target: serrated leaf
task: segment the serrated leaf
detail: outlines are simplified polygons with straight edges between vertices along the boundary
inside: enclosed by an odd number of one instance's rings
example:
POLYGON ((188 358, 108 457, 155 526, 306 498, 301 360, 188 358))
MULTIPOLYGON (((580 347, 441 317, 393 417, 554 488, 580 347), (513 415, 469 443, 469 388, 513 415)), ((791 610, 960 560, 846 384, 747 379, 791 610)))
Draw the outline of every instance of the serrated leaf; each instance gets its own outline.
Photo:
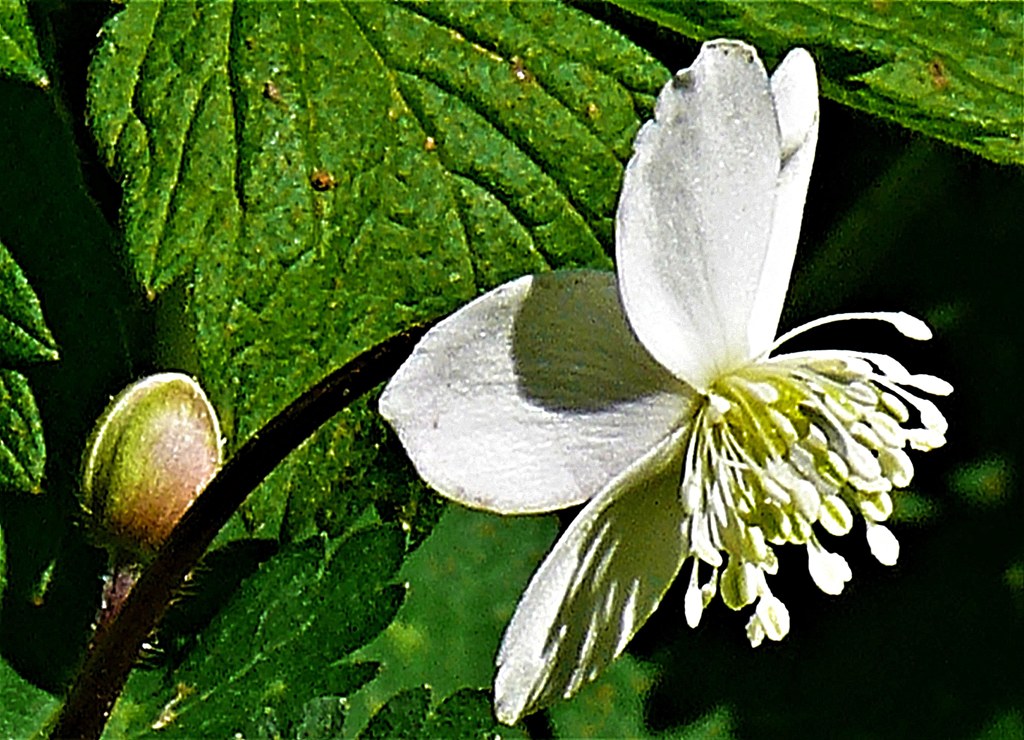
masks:
POLYGON ((45 464, 45 447, 42 426, 35 400, 24 375, 12 368, 42 361, 55 360, 58 356, 54 340, 45 324, 38 299, 7 249, 0 243, 0 490, 35 492, 40 490, 45 464))
POLYGON ((0 243, 0 366, 12 367, 35 362, 56 360, 58 356, 55 341, 45 323, 39 301, 22 272, 6 248, 0 243))
POLYGON ((28 17, 26 0, 0 0, 0 75, 6 75, 26 80, 42 88, 49 87, 49 80, 43 68, 33 29, 28 17))
POLYGON ((680 3, 661 0, 615 0, 617 5, 699 41, 720 36, 743 38, 758 47, 766 57, 778 60, 790 47, 806 46, 818 60, 823 94, 847 105, 899 123, 911 129, 967 149, 996 162, 1024 164, 1024 96, 1020 71, 1024 65, 1024 15, 1018 2, 898 2, 842 3, 813 0, 797 2, 746 2, 680 3))
MULTIPOLYGON (((527 272, 565 266, 610 266, 613 215, 622 168, 641 117, 667 74, 648 55, 584 13, 553 3, 320 3, 315 6, 252 2, 206 4, 131 0, 106 26, 90 72, 89 107, 93 133, 124 188, 122 215, 127 255, 140 288, 155 297, 180 279, 187 312, 170 322, 196 326, 195 345, 166 361, 180 364, 191 359, 220 416, 231 447, 257 431, 272 414, 333 367, 411 323, 443 314, 503 280, 527 272)), ((358 486, 373 486, 384 433, 377 417, 362 405, 330 424, 274 474, 246 504, 237 535, 308 537, 358 486)))
POLYGON ((45 465, 45 447, 42 426, 37 406, 26 378, 17 371, 0 369, 0 490, 39 493, 45 465))
POLYGON ((441 696, 446 696, 463 687, 490 688, 494 674, 494 659, 502 633, 531 574, 553 541, 557 531, 555 517, 501 517, 460 507, 448 507, 429 539, 402 565, 401 577, 409 583, 408 597, 390 627, 358 654, 360 658, 379 662, 382 666, 381 675, 353 698, 347 729, 350 734, 356 731, 376 707, 403 690, 428 684, 441 696))
POLYGON ((358 531, 336 544, 313 540, 288 547, 262 565, 199 636, 195 646, 179 666, 163 671, 135 671, 113 713, 107 737, 141 736, 156 728, 171 737, 217 737, 294 734, 309 720, 312 699, 348 696, 377 674, 375 664, 343 662, 350 653, 374 637, 391 621, 403 598, 404 588, 391 584, 405 552, 404 534, 395 526, 376 526, 358 531))

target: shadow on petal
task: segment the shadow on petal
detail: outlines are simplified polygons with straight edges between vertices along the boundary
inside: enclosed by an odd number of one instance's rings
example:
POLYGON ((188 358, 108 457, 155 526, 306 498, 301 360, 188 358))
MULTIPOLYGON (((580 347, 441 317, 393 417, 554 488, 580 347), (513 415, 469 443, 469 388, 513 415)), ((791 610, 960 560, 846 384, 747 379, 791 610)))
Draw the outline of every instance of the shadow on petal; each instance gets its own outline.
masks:
POLYGON ((666 393, 688 394, 692 391, 654 360, 636 338, 627 322, 620 303, 615 278, 611 272, 573 271, 537 274, 515 318, 512 341, 512 355, 520 391, 526 399, 546 408, 581 412, 605 410, 610 406, 635 402, 649 396, 666 393))

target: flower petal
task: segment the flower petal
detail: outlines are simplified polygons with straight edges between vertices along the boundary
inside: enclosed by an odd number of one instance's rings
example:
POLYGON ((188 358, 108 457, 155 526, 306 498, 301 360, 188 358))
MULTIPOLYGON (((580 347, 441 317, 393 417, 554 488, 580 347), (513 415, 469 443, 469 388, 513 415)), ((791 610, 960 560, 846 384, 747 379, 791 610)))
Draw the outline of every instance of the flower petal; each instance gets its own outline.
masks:
POLYGON ((628 329, 617 295, 614 275, 590 270, 523 277, 476 299, 430 330, 386 387, 380 401, 380 412, 392 423, 421 477, 440 493, 466 505, 503 513, 532 513, 565 507, 586 501, 678 426, 687 413, 691 391, 672 377, 650 357, 628 329))
POLYGON ((805 49, 793 49, 771 76, 771 90, 780 129, 782 165, 777 184, 771 234, 756 296, 751 312, 748 337, 752 356, 756 356, 767 350, 773 343, 787 290, 797 246, 803 212, 816 146, 818 130, 818 88, 814 61, 805 49))
POLYGON ((659 94, 654 120, 644 125, 636 140, 635 153, 626 170, 617 216, 616 255, 624 306, 632 328, 653 356, 676 375, 704 391, 714 377, 752 358, 748 326, 761 279, 772 230, 776 184, 781 164, 779 130, 769 79, 753 48, 740 42, 720 40, 706 43, 692 66, 676 75, 659 94))
POLYGON ((570 696, 607 666, 621 651, 654 610, 679 571, 689 546, 683 533, 686 516, 678 496, 684 446, 676 434, 639 461, 605 489, 578 515, 533 577, 505 633, 498 657, 498 671, 495 681, 495 713, 501 722, 512 725, 526 714, 557 699, 570 696))

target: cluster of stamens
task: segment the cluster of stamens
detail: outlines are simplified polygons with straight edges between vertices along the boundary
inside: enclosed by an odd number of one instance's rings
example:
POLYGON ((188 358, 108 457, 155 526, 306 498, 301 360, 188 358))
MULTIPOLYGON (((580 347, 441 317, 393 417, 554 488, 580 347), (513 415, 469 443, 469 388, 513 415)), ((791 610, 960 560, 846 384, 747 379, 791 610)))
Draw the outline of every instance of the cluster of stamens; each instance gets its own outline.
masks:
POLYGON ((882 524, 892 512, 891 490, 909 485, 914 471, 905 448, 925 450, 943 445, 947 422, 934 404, 908 389, 941 396, 951 392, 950 385, 932 376, 911 374, 889 356, 857 352, 819 351, 795 353, 760 359, 719 379, 709 388, 695 416, 686 451, 681 496, 689 516, 683 533, 694 561, 685 600, 686 619, 692 628, 719 588, 725 604, 735 610, 758 602, 746 632, 755 648, 766 637, 778 641, 789 632, 789 615, 784 604, 770 592, 765 575, 775 574, 779 566, 771 545, 794 543, 806 546, 811 577, 824 593, 839 594, 852 574, 843 556, 825 550, 815 533, 815 524, 832 535, 846 535, 853 527, 855 511, 864 518, 869 549, 882 564, 894 565, 900 549, 894 534, 882 524), (701 562, 711 567, 711 578, 701 585, 701 562))

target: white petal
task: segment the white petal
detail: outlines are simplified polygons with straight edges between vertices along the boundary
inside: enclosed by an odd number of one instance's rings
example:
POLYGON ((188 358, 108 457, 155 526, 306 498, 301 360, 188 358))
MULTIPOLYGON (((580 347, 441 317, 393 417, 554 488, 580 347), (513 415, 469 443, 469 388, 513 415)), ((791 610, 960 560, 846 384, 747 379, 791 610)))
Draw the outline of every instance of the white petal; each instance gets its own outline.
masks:
POLYGON ((768 77, 753 48, 739 41, 706 42, 693 65, 679 74, 663 88, 655 107, 655 120, 647 123, 637 137, 634 155, 626 170, 617 216, 616 253, 624 306, 634 331, 655 358, 682 379, 703 390, 715 376, 751 359, 748 328, 769 245, 781 158, 778 126, 768 77))
POLYGON ((498 658, 498 670, 494 685, 496 717, 505 724, 514 724, 523 716, 558 699, 569 696, 594 677, 617 656, 658 605, 680 568, 688 546, 681 532, 686 516, 678 496, 683 447, 678 438, 667 441, 621 476, 587 506, 564 533, 532 579, 504 635, 498 658))
POLYGON ((893 566, 898 560, 900 548, 898 540, 888 528, 883 525, 868 521, 866 535, 870 550, 875 558, 884 565, 893 566))
POLYGON ((666 373, 646 352, 631 333, 621 311, 613 274, 591 271, 540 274, 510 282, 472 302, 431 329, 388 384, 380 400, 380 411, 392 424, 422 478, 443 495, 470 506, 503 513, 527 513, 551 510, 584 502, 668 434, 685 416, 691 391, 666 373))
POLYGON ((784 300, 787 291, 798 240, 804 207, 816 146, 818 127, 818 89, 814 62, 809 53, 802 49, 793 49, 771 76, 771 88, 780 130, 782 165, 775 195, 774 215, 771 228, 771 236, 755 301, 750 316, 749 339, 752 356, 759 355, 770 347, 776 334, 784 300))

